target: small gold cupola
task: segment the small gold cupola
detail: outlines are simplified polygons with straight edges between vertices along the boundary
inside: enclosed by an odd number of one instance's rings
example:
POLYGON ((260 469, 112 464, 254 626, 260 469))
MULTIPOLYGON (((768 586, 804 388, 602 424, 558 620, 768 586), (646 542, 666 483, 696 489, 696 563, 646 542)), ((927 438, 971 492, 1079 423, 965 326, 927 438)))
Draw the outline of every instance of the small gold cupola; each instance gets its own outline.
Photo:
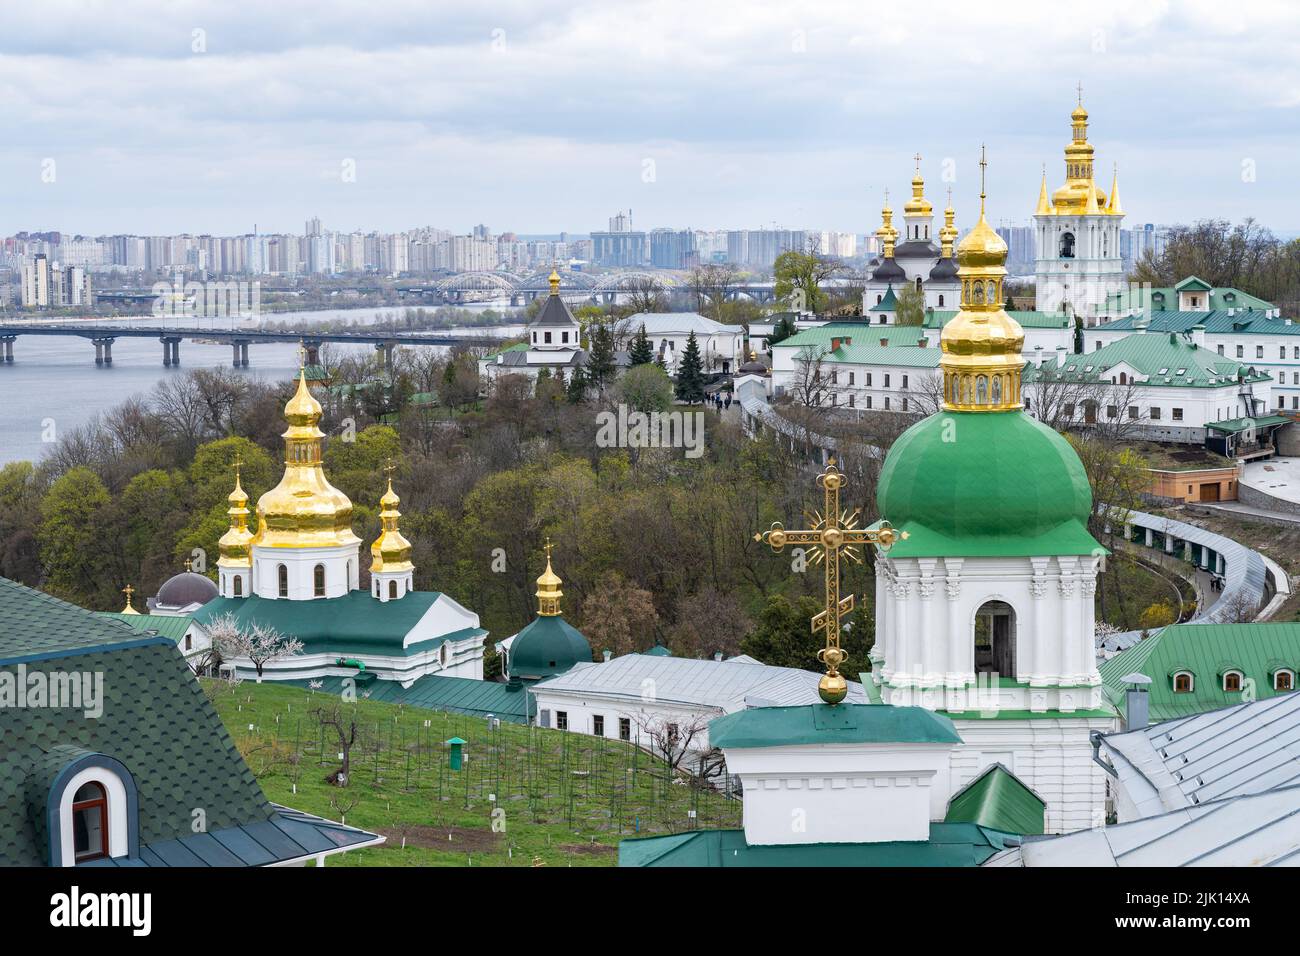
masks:
POLYGON ((400 499, 392 488, 391 463, 385 470, 389 472, 386 492, 380 500, 381 534, 371 546, 372 559, 371 574, 412 571, 413 567, 411 560, 412 545, 401 533, 398 526, 400 515, 398 508, 400 499))
POLYGON ((874 233, 880 239, 882 247, 882 254, 884 258, 892 258, 894 254, 894 248, 898 235, 898 231, 892 224, 893 211, 889 204, 888 197, 888 190, 885 190, 885 202, 882 208, 882 226, 874 233))
POLYGON ((243 462, 237 455, 233 464, 236 475, 236 483, 233 492, 228 496, 230 527, 219 541, 219 567, 249 567, 251 563, 251 545, 255 536, 248 527, 248 519, 250 512, 247 506, 248 496, 242 488, 240 470, 243 462))
POLYGON ((562 581, 552 568, 551 561, 552 546, 548 536, 545 547, 547 557, 545 570, 537 580, 538 615, 552 617, 560 615, 560 598, 564 595, 561 589, 562 581))
POLYGON ((921 157, 919 153, 914 158, 916 165, 914 175, 911 182, 912 196, 905 204, 903 213, 907 216, 930 216, 932 212, 932 204, 924 197, 924 182, 920 168, 921 157))
POLYGON ((955 225, 955 211, 951 201, 951 187, 948 191, 948 202, 944 212, 944 225, 940 228, 939 233, 941 244, 941 258, 951 258, 954 253, 954 244, 959 233, 955 225))
POLYGON ((126 605, 120 613, 130 615, 138 615, 141 613, 134 609, 132 601, 133 594, 135 589, 129 584, 122 589, 122 593, 126 594, 126 605))
POLYGON ((561 282, 561 278, 556 267, 554 265, 548 280, 551 296, 558 296, 561 282))
POLYGON ((978 412, 1009 411, 1022 408, 1021 393, 1023 328, 1003 310, 1003 287, 1007 246, 987 222, 985 211, 984 171, 987 164, 981 149, 981 202, 979 222, 957 246, 956 254, 961 291, 961 310, 944 328, 940 339, 945 411, 978 412))

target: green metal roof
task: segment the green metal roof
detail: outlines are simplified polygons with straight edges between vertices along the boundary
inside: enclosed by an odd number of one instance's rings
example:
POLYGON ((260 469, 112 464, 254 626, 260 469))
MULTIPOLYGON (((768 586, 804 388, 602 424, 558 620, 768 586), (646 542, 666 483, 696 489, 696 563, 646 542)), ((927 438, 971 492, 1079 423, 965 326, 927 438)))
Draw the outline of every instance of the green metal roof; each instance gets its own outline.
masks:
POLYGON ((1134 333, 1094 351, 1069 356, 1057 371, 1066 380, 1099 382, 1109 380, 1109 370, 1124 363, 1146 378, 1138 383, 1144 387, 1221 388, 1235 385, 1240 381, 1271 381, 1271 376, 1257 372, 1252 375, 1244 363, 1218 354, 1214 351, 1198 347, 1182 335, 1172 332, 1147 332, 1134 333))
POLYGON ((910 536, 893 545, 890 553, 898 557, 1079 555, 1096 553, 1101 547, 1085 529, 1093 501, 1087 475, 1075 451, 1060 434, 1022 411, 1003 412, 940 412, 912 425, 891 447, 879 478, 877 499, 882 517, 910 536))
POLYGON ((920 707, 841 703, 837 705, 817 704, 797 706, 749 708, 716 718, 709 723, 709 738, 712 745, 724 749, 740 749, 818 744, 875 743, 957 744, 962 741, 948 717, 920 707))
POLYGON ((882 346, 874 344, 858 344, 855 340, 852 344, 842 345, 837 349, 823 356, 823 362, 842 364, 876 365, 921 368, 938 368, 941 356, 941 349, 934 347, 920 347, 916 345, 882 346))
POLYGON ((481 628, 468 628, 405 647, 404 639, 441 595, 437 592, 412 591, 399 599, 385 602, 374 598, 368 591, 354 590, 341 597, 299 601, 269 599, 256 596, 214 599, 194 613, 194 620, 202 625, 223 614, 231 613, 239 624, 247 626, 255 622, 275 628, 283 635, 301 638, 306 653, 356 654, 377 653, 400 656, 423 653, 447 641, 487 635, 481 628))
POLYGON ((1215 422, 1206 424, 1206 428, 1226 433, 1238 433, 1253 428, 1265 427, 1292 423, 1292 419, 1285 416, 1274 415, 1252 418, 1240 418, 1215 422))
POLYGON ((345 680, 351 680, 356 693, 368 700, 484 717, 490 714, 511 723, 525 723, 535 711, 531 696, 523 685, 438 675, 428 675, 418 678, 407 688, 397 681, 377 679, 371 674, 360 674, 349 678, 338 676, 323 677, 317 680, 301 679, 288 680, 281 683, 337 697, 343 693, 345 680))
POLYGON ((508 346, 486 356, 479 361, 494 361, 499 355, 511 352, 523 351, 527 351, 530 347, 527 342, 520 342, 508 346))
MULTIPOLYGON (((1208 292, 1208 305, 1211 311, 1224 311, 1232 307, 1239 314, 1243 311, 1267 312, 1275 308, 1273 303, 1235 288, 1225 287, 1214 287, 1195 276, 1190 276, 1173 287, 1137 288, 1110 294, 1107 298, 1107 308, 1117 311, 1148 309, 1154 317, 1166 309, 1177 315, 1178 291, 1190 288, 1208 292)), ((1186 315, 1206 313, 1180 313, 1186 315)))
MULTIPOLYGON (((1007 314, 1025 329, 1058 329, 1073 328, 1073 319, 1065 313, 1023 310, 1008 310, 1007 314)), ((941 329, 958 314, 958 310, 927 310, 925 327, 929 329, 941 329)))
POLYGON ((1105 695, 1122 712, 1128 687, 1121 678, 1137 671, 1152 678, 1148 686, 1150 718, 1154 721, 1171 719, 1221 708, 1244 701, 1242 692, 1224 692, 1221 675, 1228 670, 1239 670, 1258 700, 1284 693, 1273 690, 1273 674, 1282 667, 1300 674, 1300 622, 1229 624, 1173 624, 1098 665, 1105 695), (1173 674, 1183 669, 1193 673, 1193 690, 1177 694, 1173 689, 1173 674))
POLYGON ((897 298, 890 283, 880 302, 871 308, 870 311, 875 312, 891 312, 896 310, 897 306, 897 298))
POLYGON ((193 618, 188 615, 177 616, 173 615, 129 614, 118 612, 98 612, 100 616, 120 620, 138 634, 153 632, 177 642, 183 638, 193 618))
POLYGON ((795 348, 799 349, 808 347, 829 350, 834 339, 851 339, 854 344, 879 346, 883 339, 888 346, 917 346, 920 340, 925 337, 923 328, 919 326, 908 326, 872 324, 864 320, 835 322, 806 329, 773 345, 773 349, 795 348))
POLYGON ((1186 333, 1198 325, 1203 326, 1208 334, 1233 334, 1283 336, 1300 336, 1300 325, 1283 318, 1270 316, 1265 312, 1238 309, 1231 315, 1225 309, 1208 312, 1192 311, 1164 311, 1156 309, 1140 312, 1100 325, 1089 331, 1102 332, 1133 332, 1137 331, 1186 333))
POLYGON ((996 830, 1009 833, 1041 835, 1045 832, 1045 801, 1004 766, 999 763, 993 765, 952 796, 949 802, 945 823, 973 823, 996 830))
POLYGON ((865 843, 828 843, 797 845, 748 845, 741 830, 706 830, 655 837, 625 839, 619 843, 619 866, 698 867, 977 867, 992 855, 1014 844, 1014 836, 972 823, 930 823, 929 841, 865 843))

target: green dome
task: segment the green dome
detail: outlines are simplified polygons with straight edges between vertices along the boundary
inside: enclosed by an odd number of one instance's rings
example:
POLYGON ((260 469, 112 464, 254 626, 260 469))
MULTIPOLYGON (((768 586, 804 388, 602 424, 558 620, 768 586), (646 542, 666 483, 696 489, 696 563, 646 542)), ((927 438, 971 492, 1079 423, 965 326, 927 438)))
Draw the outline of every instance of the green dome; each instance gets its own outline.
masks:
POLYGON ((890 554, 897 557, 1074 555, 1095 553, 1101 547, 1085 529, 1093 502, 1087 475, 1074 449, 1060 434, 1027 414, 1020 412, 940 412, 913 425, 891 447, 880 475, 877 499, 881 516, 910 537, 895 544, 890 554))
POLYGON ((516 635, 508 650, 507 671, 511 678, 534 680, 552 676, 565 672, 579 662, 592 663, 592 652, 587 639, 560 616, 539 616, 516 635))

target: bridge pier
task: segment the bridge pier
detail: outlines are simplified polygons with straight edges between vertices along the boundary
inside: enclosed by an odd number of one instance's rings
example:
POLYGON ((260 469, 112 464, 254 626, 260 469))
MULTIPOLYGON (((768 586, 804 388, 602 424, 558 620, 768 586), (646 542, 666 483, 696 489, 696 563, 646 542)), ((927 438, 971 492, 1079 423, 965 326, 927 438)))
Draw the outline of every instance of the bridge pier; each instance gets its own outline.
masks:
POLYGON ((97 338, 92 340, 95 347, 95 364, 99 367, 112 366, 112 350, 113 338, 97 338))
POLYGON ((3 343, 3 362, 7 364, 12 364, 14 360, 13 353, 13 347, 16 336, 7 336, 0 339, 0 343, 3 343))
POLYGON ((249 366, 248 349, 249 344, 247 341, 240 343, 240 357, 241 367, 247 368, 249 366))
POLYGON ((386 372, 392 369, 392 355, 394 347, 394 343, 384 342, 386 343, 376 343, 375 348, 379 355, 381 366, 386 372))
POLYGON ((232 366, 235 368, 248 367, 248 342, 235 340, 237 341, 232 341, 232 366))
POLYGON ((180 366, 179 351, 180 338, 169 338, 161 338, 163 346, 163 363, 165 367, 180 366))

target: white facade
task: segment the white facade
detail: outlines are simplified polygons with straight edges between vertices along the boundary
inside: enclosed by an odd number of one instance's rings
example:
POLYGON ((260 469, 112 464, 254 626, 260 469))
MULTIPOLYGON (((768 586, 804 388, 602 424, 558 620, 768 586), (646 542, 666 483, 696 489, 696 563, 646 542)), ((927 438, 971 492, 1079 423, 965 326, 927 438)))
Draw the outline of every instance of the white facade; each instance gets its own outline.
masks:
POLYGON ((705 371, 732 371, 745 361, 745 332, 742 326, 725 325, 692 312, 688 313, 638 313, 622 321, 620 325, 629 345, 643 325, 656 357, 661 357, 670 374, 675 374, 692 331, 695 335, 705 371))
POLYGON ((1090 733, 1115 728, 1117 719, 1106 714, 1094 648, 1094 596, 1101 551, 1097 555, 1014 558, 878 558, 876 576, 876 643, 871 653, 873 678, 883 703, 945 711, 954 721, 964 742, 952 752, 952 793, 994 763, 1002 763, 1046 800, 1048 829, 1060 832, 1096 825, 1105 797, 1104 773, 1091 762, 1090 733))
POLYGON ((299 601, 339 597, 359 587, 360 543, 326 548, 294 548, 272 547, 256 544, 252 546, 252 570, 251 593, 263 598, 299 601), (323 569, 323 593, 317 592, 318 568, 323 569))
POLYGON ((1039 309, 1054 311, 1068 309, 1084 318, 1085 327, 1095 326, 1106 310, 1107 297, 1126 288, 1125 276, 1119 242, 1123 216, 1100 212, 1095 214, 1063 215, 1053 213, 1034 215, 1036 251, 1035 280, 1036 299, 1039 309))

